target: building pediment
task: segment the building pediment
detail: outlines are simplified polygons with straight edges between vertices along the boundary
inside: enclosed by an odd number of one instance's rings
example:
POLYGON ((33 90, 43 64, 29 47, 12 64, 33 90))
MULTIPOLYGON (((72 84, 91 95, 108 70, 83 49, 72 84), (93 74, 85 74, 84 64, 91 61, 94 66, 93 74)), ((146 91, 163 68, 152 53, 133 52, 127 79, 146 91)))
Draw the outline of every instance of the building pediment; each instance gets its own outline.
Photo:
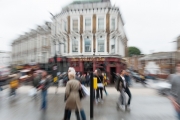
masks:
POLYGON ((59 38, 63 39, 67 39, 67 35, 65 33, 61 32, 59 32, 58 35, 59 38))
POLYGON ((110 37, 112 38, 116 37, 114 38, 119 37, 121 36, 121 33, 118 31, 116 30, 110 33, 110 37))
POLYGON ((90 32, 88 31, 85 31, 82 35, 82 37, 88 37, 86 36, 91 37, 94 35, 90 32))
POLYGON ((97 37, 102 36, 106 36, 107 33, 104 31, 97 31, 95 35, 97 37))
POLYGON ((72 31, 70 35, 68 36, 72 39, 77 38, 80 38, 80 35, 77 33, 73 31, 72 31))

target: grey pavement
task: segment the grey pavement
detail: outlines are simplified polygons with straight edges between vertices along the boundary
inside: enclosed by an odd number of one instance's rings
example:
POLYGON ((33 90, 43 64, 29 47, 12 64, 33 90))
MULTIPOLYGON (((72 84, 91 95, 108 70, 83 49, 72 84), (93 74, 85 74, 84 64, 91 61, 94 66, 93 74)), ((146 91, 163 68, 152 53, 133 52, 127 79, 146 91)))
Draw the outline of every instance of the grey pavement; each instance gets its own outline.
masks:
MULTIPOLYGON (((116 103, 118 96, 119 98, 119 93, 113 88, 115 87, 108 87, 107 90, 109 95, 108 96, 104 96, 104 103, 102 104, 94 105, 94 120, 176 120, 174 110, 170 102, 167 98, 158 95, 155 90, 143 87, 142 86, 138 84, 131 88, 132 96, 131 111, 129 112, 124 112, 116 109, 116 103)), ((28 96, 28 91, 32 88, 28 86, 24 86, 18 89, 18 96, 9 98, 7 95, 8 93, 8 89, 3 91, 4 92, 0 92, 0 119, 3 120, 62 120, 64 112, 64 105, 65 107, 64 98, 64 94, 65 88, 63 87, 59 88, 58 94, 55 94, 55 88, 51 87, 48 92, 48 107, 47 111, 44 112, 40 110, 40 103, 41 101, 40 96, 40 92, 36 99, 32 98, 33 97, 28 96)), ((82 101, 83 105, 87 118, 87 120, 90 120, 90 105, 89 96, 82 101)), ((72 112, 71 120, 76 120, 74 112, 72 112)))

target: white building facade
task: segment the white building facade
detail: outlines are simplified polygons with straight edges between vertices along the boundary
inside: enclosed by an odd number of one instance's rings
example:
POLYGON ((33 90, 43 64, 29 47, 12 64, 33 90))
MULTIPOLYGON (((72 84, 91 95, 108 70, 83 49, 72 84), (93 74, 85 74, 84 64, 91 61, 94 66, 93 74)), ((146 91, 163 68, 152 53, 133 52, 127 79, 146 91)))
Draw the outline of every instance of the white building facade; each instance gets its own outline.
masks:
POLYGON ((11 65, 11 52, 4 51, 0 51, 0 68, 2 68, 7 67, 11 65))
POLYGON ((97 49, 96 50, 95 54, 100 55, 118 55, 124 57, 126 53, 127 41, 127 39, 124 32, 123 26, 123 22, 121 17, 120 12, 118 7, 111 6, 111 4, 109 0, 105 0, 105 2, 98 0, 97 1, 93 0, 93 2, 85 2, 85 1, 78 4, 78 2, 71 4, 64 8, 60 14, 56 15, 56 19, 53 19, 52 28, 52 48, 55 46, 54 41, 56 44, 56 49, 52 49, 52 56, 54 56, 55 52, 59 55, 65 56, 80 55, 92 55, 93 53, 93 49, 97 49))
MULTIPOLYGON (((64 57, 68 59, 69 65, 75 67, 76 70, 81 72, 85 71, 83 67, 84 67, 87 62, 93 69, 93 70, 97 68, 96 62, 93 66, 88 62, 92 62, 91 60, 85 59, 81 61, 81 58, 92 58, 94 53, 95 55, 104 59, 101 61, 99 61, 99 65, 103 60, 110 61, 106 64, 114 63, 117 59, 118 67, 120 68, 116 68, 116 72, 119 72, 122 68, 121 58, 126 56, 127 52, 127 39, 124 31, 122 18, 118 7, 112 6, 110 0, 88 0, 80 1, 76 0, 76 1, 69 5, 63 8, 61 13, 57 14, 53 19, 52 26, 52 35, 51 48, 55 48, 51 50, 51 55, 52 59, 56 53, 60 59, 64 57)), ((108 68, 109 72, 111 68, 108 68)), ((116 66, 111 65, 115 68, 116 66)))
POLYGON ((13 64, 22 64, 39 63, 47 63, 49 58, 50 58, 51 50, 50 46, 51 34, 51 23, 47 22, 46 23, 46 24, 42 26, 38 26, 36 30, 32 30, 29 32, 22 35, 17 39, 13 41, 12 46, 12 60, 13 64))

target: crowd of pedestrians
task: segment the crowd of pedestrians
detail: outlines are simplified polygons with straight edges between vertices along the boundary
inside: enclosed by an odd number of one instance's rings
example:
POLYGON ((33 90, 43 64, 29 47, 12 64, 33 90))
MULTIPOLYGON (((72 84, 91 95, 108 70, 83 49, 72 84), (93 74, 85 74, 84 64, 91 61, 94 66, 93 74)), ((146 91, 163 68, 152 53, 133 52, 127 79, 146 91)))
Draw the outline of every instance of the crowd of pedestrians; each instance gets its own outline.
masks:
MULTIPOLYGON (((37 91, 41 91, 41 104, 40 109, 42 110, 46 110, 47 108, 47 95, 48 89, 53 81, 57 87, 56 92, 57 94, 58 86, 58 82, 63 79, 63 84, 64 82, 66 87, 65 94, 65 103, 64 116, 63 120, 70 120, 72 110, 74 110, 76 115, 77 120, 86 120, 86 117, 85 112, 81 103, 82 99, 80 96, 79 90, 81 89, 82 85, 86 86, 90 86, 91 82, 91 78, 90 73, 82 74, 78 72, 75 71, 75 69, 70 67, 67 73, 56 75, 58 76, 48 75, 46 71, 39 72, 35 72, 32 74, 33 78, 32 83, 33 88, 37 91)), ((120 96, 118 100, 117 105, 119 108, 124 109, 130 110, 131 94, 130 90, 129 89, 130 77, 128 71, 122 70, 118 75, 117 73, 117 78, 116 83, 118 80, 118 84, 117 89, 120 93, 120 96), (129 97, 127 104, 126 102, 126 97, 125 92, 129 97)), ((105 95, 109 95, 108 94, 106 90, 107 82, 107 78, 106 74, 101 71, 100 69, 96 69, 93 74, 93 78, 96 78, 96 82, 97 86, 94 90, 94 101, 97 105, 99 103, 103 104, 103 93, 105 93, 105 95)), ((18 87, 19 83, 17 83, 13 82, 18 80, 18 75, 17 75, 12 78, 10 85, 11 84, 10 94, 15 94, 15 92, 18 87)), ((33 94, 33 98, 37 96, 37 94, 33 94)))

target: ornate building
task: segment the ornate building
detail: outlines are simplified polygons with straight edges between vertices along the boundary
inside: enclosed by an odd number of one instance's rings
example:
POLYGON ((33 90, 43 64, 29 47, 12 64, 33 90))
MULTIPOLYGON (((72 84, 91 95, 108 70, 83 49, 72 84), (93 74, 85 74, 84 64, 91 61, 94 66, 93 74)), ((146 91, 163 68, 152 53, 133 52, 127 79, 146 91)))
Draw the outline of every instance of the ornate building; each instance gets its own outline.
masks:
POLYGON ((58 55, 57 60, 60 65, 65 60, 67 60, 69 65, 75 67, 76 71, 82 72, 86 72, 90 70, 94 70, 97 68, 104 68, 107 73, 114 72, 118 72, 126 66, 122 60, 122 57, 125 57, 127 53, 127 39, 124 30, 123 25, 123 21, 120 12, 119 8, 115 6, 112 6, 110 0, 87 0, 79 1, 77 0, 63 8, 61 12, 53 17, 52 27, 51 25, 52 36, 51 49, 52 47, 52 57, 49 61, 53 62, 53 56, 58 55))

